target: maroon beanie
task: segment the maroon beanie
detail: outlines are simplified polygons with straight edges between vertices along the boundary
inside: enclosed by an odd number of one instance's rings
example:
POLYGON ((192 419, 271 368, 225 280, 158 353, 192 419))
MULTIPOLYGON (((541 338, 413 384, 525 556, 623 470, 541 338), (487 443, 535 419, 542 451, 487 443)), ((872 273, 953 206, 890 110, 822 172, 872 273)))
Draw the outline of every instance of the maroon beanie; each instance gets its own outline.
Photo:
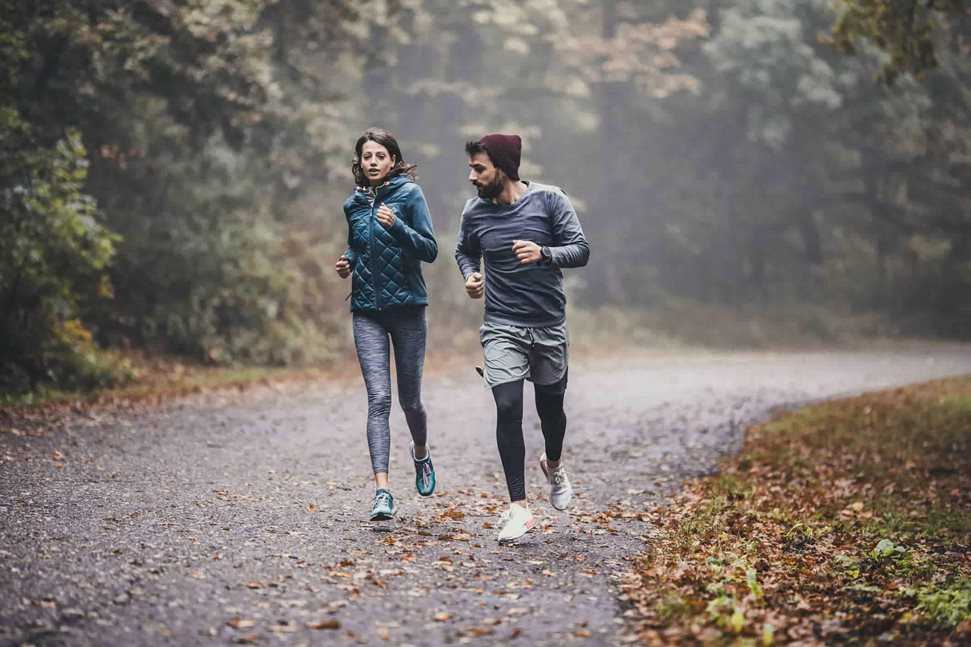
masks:
POLYGON ((479 142, 486 150, 494 165, 502 170, 511 180, 520 180, 518 172, 521 156, 521 138, 517 135, 511 135, 492 133, 482 137, 479 142))

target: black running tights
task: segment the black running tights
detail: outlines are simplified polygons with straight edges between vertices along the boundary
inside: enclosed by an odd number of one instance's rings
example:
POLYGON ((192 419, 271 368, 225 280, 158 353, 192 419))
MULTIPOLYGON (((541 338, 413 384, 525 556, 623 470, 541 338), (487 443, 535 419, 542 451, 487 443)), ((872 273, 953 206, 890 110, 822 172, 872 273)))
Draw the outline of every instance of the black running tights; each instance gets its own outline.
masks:
MULTIPOLYGON (((492 389, 497 408, 497 443, 511 501, 521 501, 526 499, 524 471, 525 450, 522 426, 523 404, 523 380, 498 385, 492 389)), ((566 420, 563 405, 568 376, 564 375, 560 381, 550 385, 535 385, 535 403, 545 441, 546 457, 551 461, 560 460, 565 432, 566 420)))

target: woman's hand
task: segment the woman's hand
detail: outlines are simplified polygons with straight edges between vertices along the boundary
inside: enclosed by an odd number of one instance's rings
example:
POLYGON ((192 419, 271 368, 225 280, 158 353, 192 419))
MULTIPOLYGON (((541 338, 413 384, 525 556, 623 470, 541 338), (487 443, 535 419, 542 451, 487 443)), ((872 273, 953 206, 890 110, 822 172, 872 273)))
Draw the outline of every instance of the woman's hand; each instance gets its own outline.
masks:
POLYGON ((343 254, 337 261, 335 265, 335 269, 341 278, 347 278, 351 273, 351 266, 348 258, 343 254))
POLYGON ((381 204, 378 209, 376 216, 378 221, 386 228, 390 228, 394 225, 396 216, 393 210, 385 204, 381 204))

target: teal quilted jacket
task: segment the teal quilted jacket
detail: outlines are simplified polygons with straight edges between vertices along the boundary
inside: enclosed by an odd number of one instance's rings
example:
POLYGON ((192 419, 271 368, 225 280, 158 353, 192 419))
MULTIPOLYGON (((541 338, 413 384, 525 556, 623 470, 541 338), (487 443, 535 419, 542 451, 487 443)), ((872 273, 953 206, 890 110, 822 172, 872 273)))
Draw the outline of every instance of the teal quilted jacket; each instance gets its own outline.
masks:
POLYGON ((437 245, 427 204, 420 186, 403 175, 398 175, 375 189, 358 188, 344 203, 343 208, 348 226, 348 248, 345 254, 352 267, 351 311, 379 311, 399 305, 426 305, 428 301, 425 283, 420 267, 420 262, 432 263, 437 255, 437 245), (384 227, 375 217, 380 204, 387 204, 395 213, 395 223, 389 228, 384 227))

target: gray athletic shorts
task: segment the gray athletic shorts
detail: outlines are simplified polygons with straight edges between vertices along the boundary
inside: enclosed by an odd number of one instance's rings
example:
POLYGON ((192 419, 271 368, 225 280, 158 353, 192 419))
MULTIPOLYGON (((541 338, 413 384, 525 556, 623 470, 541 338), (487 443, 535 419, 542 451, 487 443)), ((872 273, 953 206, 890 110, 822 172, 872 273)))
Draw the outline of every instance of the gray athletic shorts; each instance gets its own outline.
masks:
POLYGON ((543 328, 529 328, 485 322, 480 328, 480 340, 483 346, 485 367, 483 378, 489 388, 505 383, 526 379, 540 385, 548 385, 560 381, 566 373, 568 364, 568 340, 566 324, 543 328))

